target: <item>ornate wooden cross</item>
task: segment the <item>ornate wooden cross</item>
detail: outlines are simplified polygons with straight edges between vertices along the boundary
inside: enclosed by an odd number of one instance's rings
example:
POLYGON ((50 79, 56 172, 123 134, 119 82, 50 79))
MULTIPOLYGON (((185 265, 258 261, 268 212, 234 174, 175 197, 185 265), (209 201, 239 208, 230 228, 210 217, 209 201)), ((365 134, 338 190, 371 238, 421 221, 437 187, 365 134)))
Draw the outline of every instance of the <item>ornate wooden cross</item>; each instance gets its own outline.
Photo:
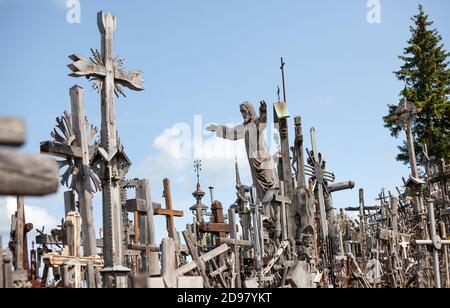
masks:
MULTIPOLYGON (((101 184, 97 176, 91 168, 91 161, 93 157, 97 152, 96 145, 90 145, 97 134, 97 128, 89 125, 84 110, 84 89, 76 85, 70 89, 71 107, 72 112, 71 117, 66 111, 62 117, 57 118, 57 126, 51 134, 54 141, 41 142, 41 153, 47 154, 63 158, 59 163, 61 169, 67 168, 62 175, 62 184, 77 192, 79 210, 82 218, 83 252, 83 256, 97 256, 95 228, 93 213, 93 192, 100 190, 101 184)), ((70 191, 65 197, 70 195, 70 191)))
POLYGON ((119 168, 120 160, 118 153, 121 149, 118 141, 115 113, 115 95, 124 94, 122 86, 139 92, 144 89, 141 85, 144 81, 139 71, 126 72, 123 68, 123 61, 114 57, 113 47, 114 49, 113 39, 116 28, 116 18, 109 13, 98 12, 98 25, 101 35, 101 52, 93 51, 93 58, 87 59, 78 55, 72 55, 68 57, 75 62, 67 66, 72 70, 72 77, 86 77, 95 81, 94 86, 101 94, 101 139, 99 151, 102 157, 101 168, 103 199, 103 219, 105 268, 103 272, 107 281, 115 280, 114 287, 127 287, 126 274, 130 271, 123 266, 123 229, 120 179, 120 172, 119 168))
POLYGON ((306 174, 315 177, 315 185, 318 190, 318 195, 317 193, 319 204, 321 225, 323 242, 326 242, 329 233, 327 217, 325 202, 325 197, 326 189, 324 189, 324 185, 328 182, 333 182, 335 178, 333 174, 329 172, 325 171, 325 162, 321 153, 319 153, 317 145, 317 138, 315 128, 311 128, 311 137, 312 151, 307 151, 309 157, 308 162, 310 166, 306 166, 306 174))

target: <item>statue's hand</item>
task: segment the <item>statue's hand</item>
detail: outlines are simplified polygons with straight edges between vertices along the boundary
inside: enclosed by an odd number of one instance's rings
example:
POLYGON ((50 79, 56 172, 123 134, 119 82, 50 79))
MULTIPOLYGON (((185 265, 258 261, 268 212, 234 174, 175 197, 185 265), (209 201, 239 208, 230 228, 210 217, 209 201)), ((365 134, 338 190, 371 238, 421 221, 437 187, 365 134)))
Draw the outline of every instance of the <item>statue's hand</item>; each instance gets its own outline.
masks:
POLYGON ((267 112, 267 105, 265 101, 264 100, 260 102, 260 114, 263 114, 267 112))
POLYGON ((217 125, 211 124, 212 125, 208 125, 206 128, 206 131, 212 132, 216 132, 218 130, 218 126, 217 125))

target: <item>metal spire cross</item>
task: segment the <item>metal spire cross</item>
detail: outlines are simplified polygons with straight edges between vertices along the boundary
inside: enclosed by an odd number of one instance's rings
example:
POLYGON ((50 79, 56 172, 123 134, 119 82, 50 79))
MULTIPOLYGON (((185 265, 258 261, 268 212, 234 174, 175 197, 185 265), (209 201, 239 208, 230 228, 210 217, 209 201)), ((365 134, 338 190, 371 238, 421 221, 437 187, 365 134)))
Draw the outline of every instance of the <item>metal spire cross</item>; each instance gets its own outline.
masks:
POLYGON ((200 171, 202 171, 202 161, 200 160, 195 160, 194 163, 194 170, 196 173, 197 180, 197 184, 200 184, 200 171))

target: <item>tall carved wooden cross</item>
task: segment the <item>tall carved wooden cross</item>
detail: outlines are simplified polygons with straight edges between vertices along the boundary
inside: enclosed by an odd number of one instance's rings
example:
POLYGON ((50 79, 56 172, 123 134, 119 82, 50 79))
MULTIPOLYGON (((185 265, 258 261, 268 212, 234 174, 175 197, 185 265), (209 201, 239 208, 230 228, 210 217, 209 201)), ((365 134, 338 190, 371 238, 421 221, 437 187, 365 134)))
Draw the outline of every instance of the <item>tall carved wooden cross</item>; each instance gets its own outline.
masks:
POLYGON ((311 135, 312 151, 307 151, 309 157, 308 162, 310 166, 306 166, 306 174, 310 175, 315 177, 315 185, 318 191, 317 197, 318 196, 319 205, 322 236, 323 241, 326 242, 329 233, 327 217, 325 201, 325 195, 326 191, 324 188, 325 182, 334 182, 334 174, 329 172, 325 171, 325 163, 323 159, 322 154, 318 151, 316 131, 313 127, 311 130, 311 135))
POLYGON ((122 86, 137 91, 143 90, 142 84, 144 80, 140 75, 140 71, 127 72, 123 70, 123 61, 114 57, 113 44, 114 33, 116 29, 116 18, 110 13, 98 12, 98 25, 101 35, 101 52, 93 51, 93 58, 87 59, 78 55, 72 55, 68 57, 75 62, 67 66, 74 72, 69 76, 78 77, 88 77, 95 81, 94 87, 101 91, 101 139, 99 151, 103 159, 101 165, 103 200, 103 215, 104 249, 105 269, 103 270, 105 281, 114 281, 114 287, 123 288, 127 286, 126 274, 130 271, 123 266, 123 233, 122 208, 120 196, 121 192, 119 170, 119 159, 117 155, 120 149, 118 140, 115 113, 115 95, 123 94, 122 86))
MULTIPOLYGON (((83 250, 83 256, 97 256, 96 243, 95 227, 93 215, 93 193, 101 187, 98 179, 91 168, 90 163, 92 158, 97 151, 95 145, 89 146, 93 140, 97 133, 97 129, 89 125, 84 110, 84 89, 76 85, 70 89, 71 107, 72 112, 71 117, 65 112, 61 118, 57 118, 57 128, 52 133, 53 141, 41 142, 41 153, 44 153, 64 158, 64 160, 59 162, 61 168, 68 167, 62 176, 62 184, 76 191, 78 196, 78 204, 82 220, 83 250), (72 175, 72 181, 69 179, 72 175)), ((65 195, 69 197, 70 193, 65 195)))

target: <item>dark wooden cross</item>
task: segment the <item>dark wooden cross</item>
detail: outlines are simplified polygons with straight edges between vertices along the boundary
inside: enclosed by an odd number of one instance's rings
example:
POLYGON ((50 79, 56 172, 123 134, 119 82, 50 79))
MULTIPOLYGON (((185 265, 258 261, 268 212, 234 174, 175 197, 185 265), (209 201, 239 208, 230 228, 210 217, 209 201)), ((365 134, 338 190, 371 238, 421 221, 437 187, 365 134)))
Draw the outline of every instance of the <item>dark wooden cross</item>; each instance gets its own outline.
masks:
POLYGON ((121 150, 118 139, 115 112, 115 96, 124 95, 122 86, 132 90, 139 91, 143 90, 142 84, 144 80, 140 75, 140 71, 126 72, 123 68, 123 61, 114 57, 114 33, 116 29, 116 18, 110 13, 98 12, 98 25, 101 35, 101 52, 93 51, 93 58, 88 59, 78 55, 72 55, 68 57, 75 62, 68 65, 72 72, 71 77, 86 77, 95 81, 94 87, 101 92, 101 138, 99 152, 102 157, 101 168, 102 178, 104 249, 105 268, 103 272, 106 280, 116 279, 115 287, 127 287, 126 275, 130 270, 123 267, 123 228, 120 179, 120 172, 119 168, 120 162, 119 151, 121 150))
POLYGON ((202 223, 198 226, 200 231, 206 233, 210 233, 216 237, 216 245, 220 244, 220 238, 225 238, 229 232, 229 225, 225 221, 222 204, 218 201, 214 201, 211 208, 211 222, 207 223, 202 223))
POLYGON ((174 240, 176 231, 174 224, 174 217, 184 217, 184 211, 175 210, 173 209, 172 202, 170 184, 170 180, 166 178, 163 181, 164 190, 163 194, 165 199, 166 209, 158 208, 154 208, 154 215, 159 216, 165 216, 166 220, 168 236, 174 240))

